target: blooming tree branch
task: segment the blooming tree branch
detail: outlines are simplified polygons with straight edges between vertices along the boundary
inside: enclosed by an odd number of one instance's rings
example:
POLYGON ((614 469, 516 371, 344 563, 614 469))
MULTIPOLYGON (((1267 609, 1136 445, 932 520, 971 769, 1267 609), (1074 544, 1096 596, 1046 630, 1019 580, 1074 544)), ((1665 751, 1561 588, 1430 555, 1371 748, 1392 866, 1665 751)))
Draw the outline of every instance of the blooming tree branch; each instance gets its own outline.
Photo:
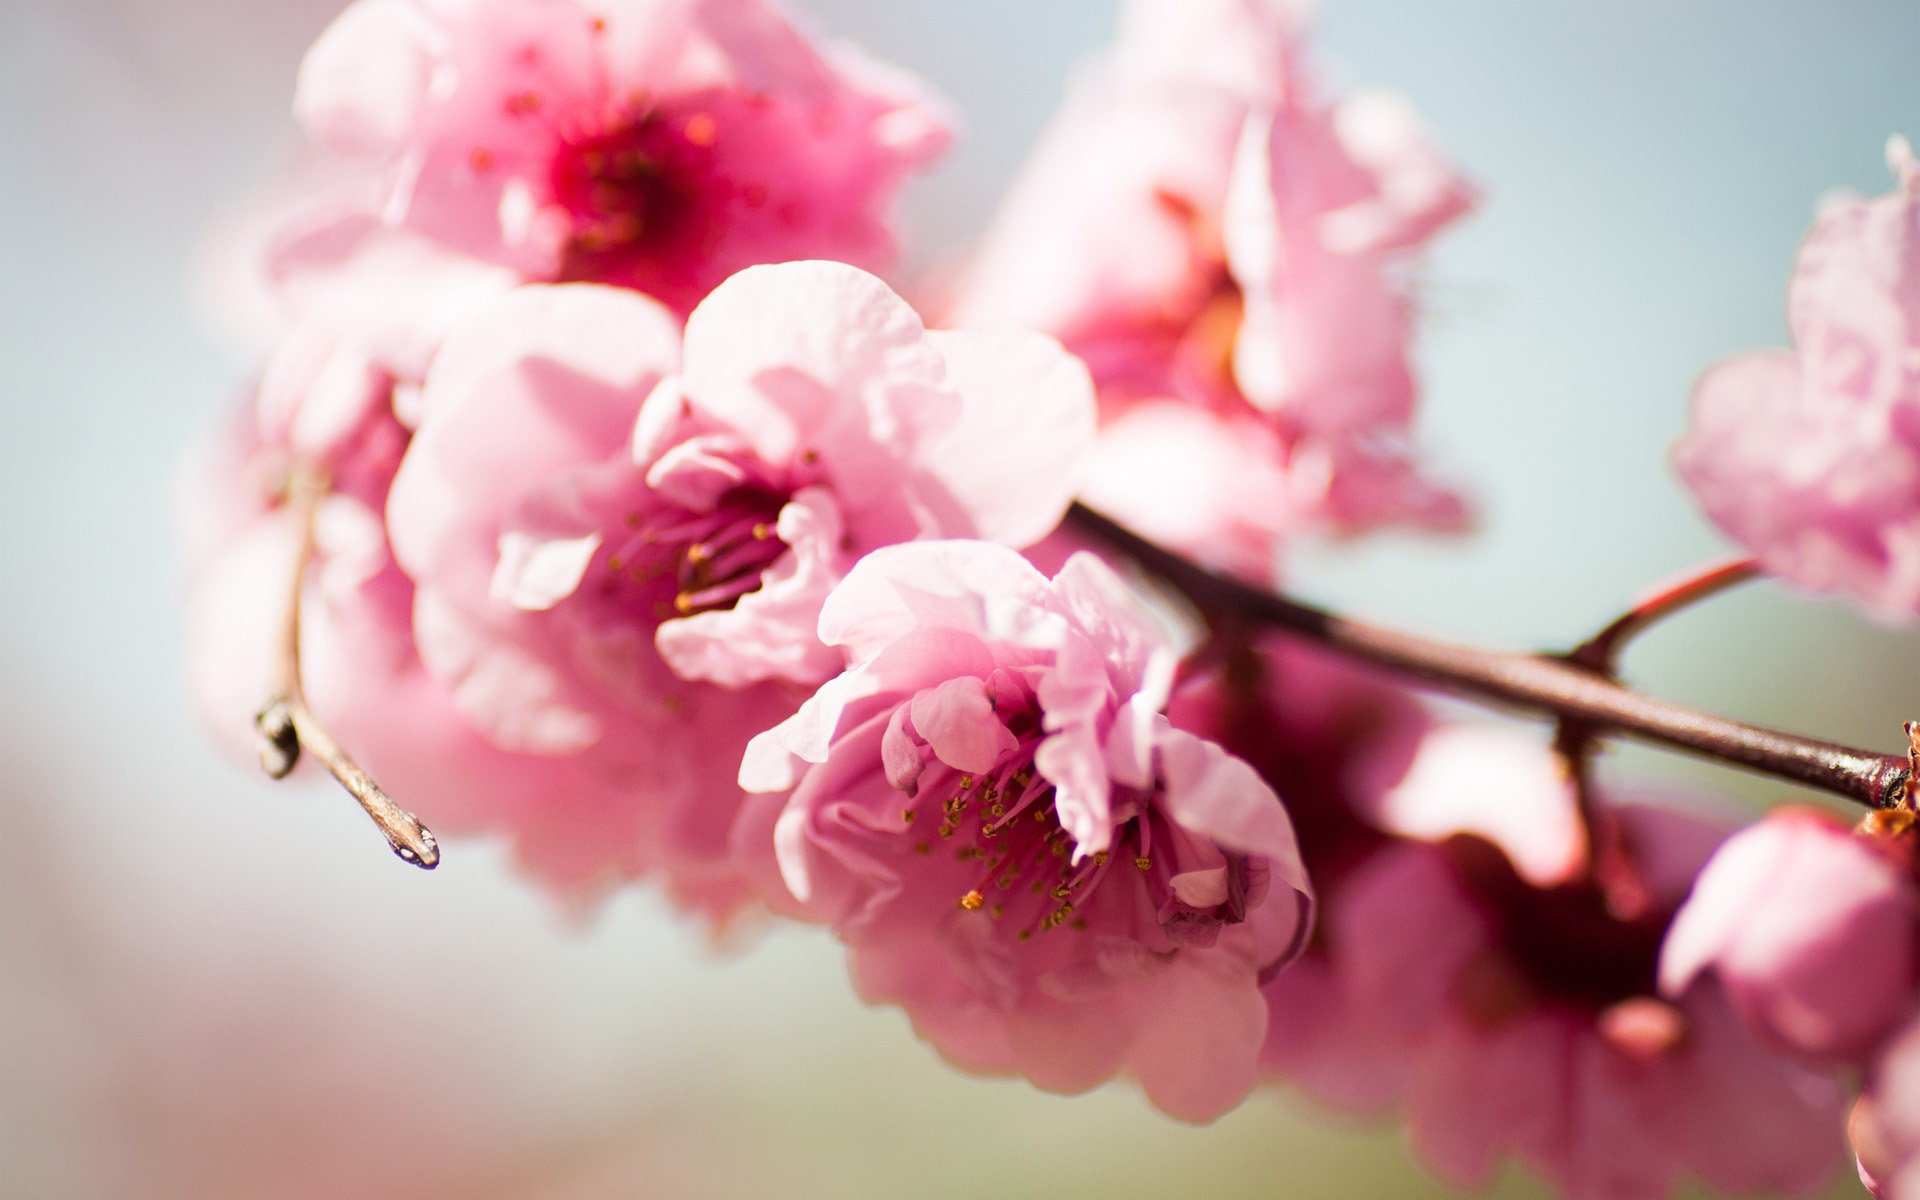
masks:
POLYGON ((246 405, 197 470, 189 635, 198 701, 219 730, 256 729, 260 762, 277 779, 310 753, 353 795, 404 861, 433 868, 437 842, 354 758, 448 830, 502 833, 522 868, 576 906, 643 877, 716 927, 755 911, 832 927, 865 999, 905 1008, 919 1036, 960 1067, 1077 1093, 1124 1073, 1170 1116, 1209 1121, 1276 1077, 1351 1109, 1403 1108, 1417 1153, 1450 1181, 1482 1184, 1507 1155, 1538 1169, 1564 1196, 1662 1200, 1689 1177, 1717 1190, 1808 1193, 1836 1163, 1857 1081, 1856 1153, 1883 1200, 1920 1200, 1919 725, 1896 756, 1764 728, 1640 693, 1617 678, 1622 648, 1651 625, 1761 574, 1852 598, 1891 621, 1920 611, 1920 160, 1893 143, 1894 195, 1830 205, 1801 252, 1788 302, 1795 348, 1738 355, 1704 376, 1675 466, 1743 554, 1663 586, 1571 650, 1529 653, 1458 645, 1345 617, 1268 589, 1281 554, 1318 534, 1463 527, 1469 507, 1421 450, 1413 345, 1419 253, 1478 199, 1402 99, 1319 92, 1301 0, 1126 0, 1118 38, 1088 69, 972 254, 935 287, 892 278, 895 197, 948 143, 947 107, 905 73, 809 35, 770 0, 356 0, 308 54, 295 97, 314 182, 265 217, 253 267, 282 327, 246 405), (1601 793, 1591 756, 1624 736, 1841 796, 1874 811, 1866 822, 1780 809, 1747 831, 1675 805, 1601 793), (1546 717, 1553 744, 1427 711, 1406 684, 1546 717), (1182 648, 1113 566, 1126 559, 1195 606, 1212 637, 1182 648))

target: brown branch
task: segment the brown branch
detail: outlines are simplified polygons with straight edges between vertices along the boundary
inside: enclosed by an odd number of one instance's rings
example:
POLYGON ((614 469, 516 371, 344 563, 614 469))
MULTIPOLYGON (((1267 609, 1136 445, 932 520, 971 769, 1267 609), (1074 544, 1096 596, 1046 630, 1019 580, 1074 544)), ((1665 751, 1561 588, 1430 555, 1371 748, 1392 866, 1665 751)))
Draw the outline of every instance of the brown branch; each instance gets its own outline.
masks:
POLYGON ((1875 809, 1901 803, 1909 774, 1907 755, 1885 755, 1759 727, 1638 693, 1565 658, 1462 646, 1345 618, 1211 572, 1137 535, 1091 509, 1076 504, 1067 520, 1080 534, 1128 558, 1179 591, 1211 619, 1233 619, 1281 629, 1348 658, 1371 663, 1416 682, 1477 700, 1586 724, 1597 732, 1625 736, 1835 794, 1875 809))
POLYGON ((296 527, 297 549, 291 573, 273 694, 255 716, 263 769, 276 780, 291 773, 304 749, 321 762, 375 823, 398 858, 424 869, 434 869, 440 858, 436 838, 414 815, 396 805, 367 773, 354 762, 308 708, 302 688, 300 630, 305 581, 314 545, 317 510, 328 489, 325 477, 312 470, 296 467, 291 471, 286 488, 286 503, 296 527))

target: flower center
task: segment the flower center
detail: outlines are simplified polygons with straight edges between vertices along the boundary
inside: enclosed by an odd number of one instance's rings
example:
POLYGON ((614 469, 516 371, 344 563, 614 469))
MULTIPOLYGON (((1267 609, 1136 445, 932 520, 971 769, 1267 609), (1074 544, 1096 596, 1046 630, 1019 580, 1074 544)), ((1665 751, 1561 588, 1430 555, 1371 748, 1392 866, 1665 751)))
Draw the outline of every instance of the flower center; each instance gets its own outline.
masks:
MULTIPOLYGON (((937 808, 940 850, 950 846, 955 859, 972 867, 972 879, 955 899, 959 910, 1010 924, 1019 943, 1062 927, 1081 932, 1090 927, 1082 912, 1098 886, 1116 869, 1136 874, 1147 889, 1160 932, 1179 945, 1209 938, 1221 925, 1244 917, 1246 864, 1230 861, 1217 848, 1199 843, 1166 820, 1148 798, 1114 794, 1116 825, 1111 848, 1075 859, 1073 839, 1062 826, 1055 805, 1055 787, 1032 766, 1038 738, 1026 740, 1004 763, 985 773, 959 772, 936 761, 918 778, 915 800, 901 815, 910 825, 937 808), (1234 877, 1236 901, 1209 903, 1175 878, 1197 868, 1202 876, 1212 867, 1234 877)), ((934 840, 919 841, 914 849, 925 856, 937 852, 934 840)))
POLYGON ((564 250, 560 273, 562 280, 623 278, 677 244, 700 242, 708 231, 703 226, 704 184, 711 171, 712 149, 719 134, 715 117, 703 111, 677 118, 652 108, 615 127, 565 143, 552 166, 551 196, 571 219, 571 235, 564 250))
POLYGON ((1585 881, 1541 889, 1521 879, 1504 853, 1478 838, 1457 837, 1444 844, 1450 858, 1497 923, 1501 956, 1515 977, 1514 983, 1533 993, 1597 1011, 1624 1001, 1655 994, 1660 947, 1673 915, 1672 905, 1657 905, 1639 917, 1625 920, 1611 912, 1601 889, 1585 881))
POLYGON ((733 607, 741 597, 759 588, 763 572, 788 550, 774 530, 785 497, 759 488, 742 486, 726 494, 711 512, 694 513, 678 508, 628 511, 623 520, 625 536, 607 538, 607 552, 601 562, 599 589, 605 597, 636 597, 656 621, 733 607))

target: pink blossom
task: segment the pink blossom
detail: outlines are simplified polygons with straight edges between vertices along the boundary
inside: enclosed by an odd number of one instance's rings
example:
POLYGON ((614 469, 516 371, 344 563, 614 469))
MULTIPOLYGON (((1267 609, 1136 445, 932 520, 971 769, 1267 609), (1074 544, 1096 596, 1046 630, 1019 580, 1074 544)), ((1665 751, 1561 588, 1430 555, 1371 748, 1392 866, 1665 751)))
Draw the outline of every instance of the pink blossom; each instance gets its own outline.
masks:
POLYGON ((1460 842, 1441 847, 1393 842, 1327 895, 1324 945, 1266 988, 1278 1029, 1283 1015, 1310 1020, 1305 1037, 1269 1044, 1268 1063, 1331 1103, 1371 1110, 1393 1102, 1405 1108, 1417 1153, 1441 1176, 1464 1187, 1486 1184, 1502 1158, 1512 1154, 1542 1174, 1565 1197, 1665 1198, 1687 1176, 1721 1189, 1800 1193, 1816 1189, 1834 1169, 1842 1094, 1835 1081, 1770 1053, 1751 1038, 1717 989, 1702 985, 1673 1005, 1652 996, 1649 976, 1660 923, 1630 925, 1606 917, 1595 894, 1570 888, 1532 889, 1485 843, 1460 842))
POLYGON ((636 287, 684 314, 719 281, 750 264, 828 257, 879 269, 894 257, 891 205, 906 177, 939 155, 949 138, 947 117, 915 81, 844 46, 817 44, 770 4, 747 0, 358 0, 315 42, 302 65, 294 108, 329 183, 286 219, 269 264, 282 295, 300 312, 353 322, 350 329, 397 342, 415 359, 473 299, 520 281, 594 281, 636 287), (354 300, 379 306, 383 321, 356 319, 354 300))
POLYGON ((422 662, 466 721, 499 748, 583 763, 624 785, 627 806, 661 811, 720 866, 741 796, 734 779, 748 736, 781 720, 842 659, 814 635, 823 598, 865 551, 922 536, 968 535, 1021 544, 1045 535, 1065 510, 1092 427, 1092 402, 1084 370, 1042 334, 926 332, 908 306, 871 275, 837 263, 798 263, 748 269, 716 290, 681 327, 666 308, 636 292, 594 285, 530 285, 507 294, 456 325, 426 375, 417 428, 386 508, 396 558, 418 587, 412 620, 422 662))
POLYGON ((1856 1107, 1850 1127, 1862 1181, 1880 1200, 1915 1200, 1920 1197, 1920 1019, 1915 1019, 1890 1043, 1872 1067, 1866 1092, 1856 1107))
POLYGON ((1703 973, 1714 973, 1738 1013, 1757 1034, 1777 1046, 1822 1058, 1861 1063, 1920 1000, 1920 893, 1899 864, 1825 813, 1810 809, 1781 809, 1732 838, 1714 855, 1679 914, 1662 953, 1662 990, 1678 995, 1703 973))
POLYGON ((1175 658, 1166 634, 1098 559, 1078 554, 1050 581, 1012 552, 973 542, 939 542, 876 551, 855 567, 821 614, 822 639, 847 650, 851 664, 788 720, 751 743, 740 776, 750 790, 790 793, 776 829, 777 856, 789 888, 808 914, 829 923, 850 946, 856 983, 867 1000, 902 1004, 920 1033, 957 1064, 973 1070, 1020 1073, 1051 1091, 1082 1091, 1123 1070, 1136 1075, 1155 1104, 1182 1119, 1209 1120, 1241 1100, 1252 1085, 1267 1018, 1257 983, 1296 952, 1309 926, 1311 896, 1284 808, 1247 764, 1171 724, 1163 713, 1175 658))
POLYGON ((1421 1050, 1408 1104, 1416 1148, 1438 1173, 1461 1184, 1484 1181, 1503 1152, 1516 1155, 1544 1174, 1564 1197, 1665 1197, 1687 1176, 1718 1190, 1806 1193, 1826 1182, 1834 1167, 1843 1097, 1836 1080, 1775 1055, 1750 1035, 1719 988, 1704 980, 1670 1003, 1654 994, 1658 947, 1675 908, 1719 833, 1708 823, 1664 809, 1624 805, 1618 811, 1635 868, 1653 903, 1648 912, 1627 920, 1613 914, 1599 889, 1585 882, 1543 889, 1530 884, 1488 843, 1461 843, 1454 855, 1463 885, 1488 915, 1492 938, 1455 984, 1453 1009, 1421 1050))
MULTIPOLYGON (((1459 500, 1420 477, 1408 448, 1415 386, 1407 357, 1413 314, 1400 280, 1414 251, 1468 207, 1471 193, 1431 147, 1412 112, 1395 98, 1365 93, 1330 106, 1316 100, 1300 69, 1301 5, 1247 0, 1137 0, 1126 9, 1119 43, 1083 77, 1018 181, 959 289, 954 310, 966 320, 1008 319, 1053 332, 1090 363, 1108 421, 1142 403, 1177 403, 1222 426, 1214 443, 1242 442, 1239 454, 1210 453, 1197 434, 1167 445, 1164 457, 1198 459, 1169 468, 1176 474, 1223 474, 1253 452, 1267 459, 1266 474, 1285 476, 1284 499, 1246 505, 1237 528, 1179 544, 1219 564, 1264 575, 1274 541, 1312 523, 1350 531, 1401 520, 1446 527, 1462 520, 1459 500), (1263 521, 1258 553, 1249 552, 1245 525, 1263 521)), ((1128 521, 1154 521, 1154 505, 1114 489, 1101 503, 1128 521)), ((1142 442, 1102 438, 1102 453, 1134 464, 1142 442)))
POLYGON ((1789 287, 1788 314, 1794 349, 1748 352, 1715 364, 1695 386, 1690 429, 1675 450, 1676 467, 1711 519, 1756 555, 1769 572, 1808 589, 1847 595, 1884 620, 1902 620, 1920 612, 1920 170, 1906 141, 1894 139, 1888 156, 1899 186, 1887 197, 1837 200, 1824 209, 1800 250, 1789 287))

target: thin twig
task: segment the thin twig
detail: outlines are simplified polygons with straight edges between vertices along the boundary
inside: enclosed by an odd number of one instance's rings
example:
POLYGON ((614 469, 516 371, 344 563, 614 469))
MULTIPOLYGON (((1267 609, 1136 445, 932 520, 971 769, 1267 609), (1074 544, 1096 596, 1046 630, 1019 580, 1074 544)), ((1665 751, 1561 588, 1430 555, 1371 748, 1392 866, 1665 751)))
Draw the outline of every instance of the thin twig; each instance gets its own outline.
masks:
POLYGON ((1873 809, 1901 803, 1909 773, 1907 755, 1891 756, 1759 727, 1641 694, 1556 655, 1529 654, 1463 646, 1348 619, 1216 574, 1137 535, 1091 509, 1076 504, 1067 520, 1083 535, 1129 558, 1185 595, 1201 612, 1278 628, 1351 659, 1368 662, 1420 683, 1464 696, 1562 719, 1582 720, 1599 733, 1622 735, 1835 794, 1873 809))
POLYGON ((289 473, 285 500, 298 537, 279 651, 276 657, 274 693, 256 715, 263 769, 276 780, 290 774, 303 749, 321 762, 375 823, 398 858, 424 869, 433 869, 441 858, 434 835, 412 814, 397 806, 367 773, 354 762, 308 708, 302 686, 300 634, 305 581, 314 546, 317 511, 328 486, 326 478, 315 470, 297 467, 289 473))
MULTIPOLYGON (((1652 897, 1627 844, 1627 830, 1596 787, 1592 760, 1600 745, 1599 730, 1590 722, 1561 716, 1557 722, 1552 746, 1568 775, 1590 851, 1588 858, 1590 876, 1614 914, 1629 920, 1645 911, 1652 897)), ((1750 556, 1716 561, 1659 583, 1646 591, 1626 612, 1563 657, 1569 662, 1617 682, 1619 659, 1629 641, 1662 620, 1757 577, 1759 567, 1750 556)))
POLYGON ((1660 621, 1680 611, 1756 578, 1760 570, 1752 557, 1738 557, 1715 562, 1654 586, 1625 613, 1567 655, 1569 660, 1609 676, 1615 673, 1619 656, 1628 641, 1660 621))

